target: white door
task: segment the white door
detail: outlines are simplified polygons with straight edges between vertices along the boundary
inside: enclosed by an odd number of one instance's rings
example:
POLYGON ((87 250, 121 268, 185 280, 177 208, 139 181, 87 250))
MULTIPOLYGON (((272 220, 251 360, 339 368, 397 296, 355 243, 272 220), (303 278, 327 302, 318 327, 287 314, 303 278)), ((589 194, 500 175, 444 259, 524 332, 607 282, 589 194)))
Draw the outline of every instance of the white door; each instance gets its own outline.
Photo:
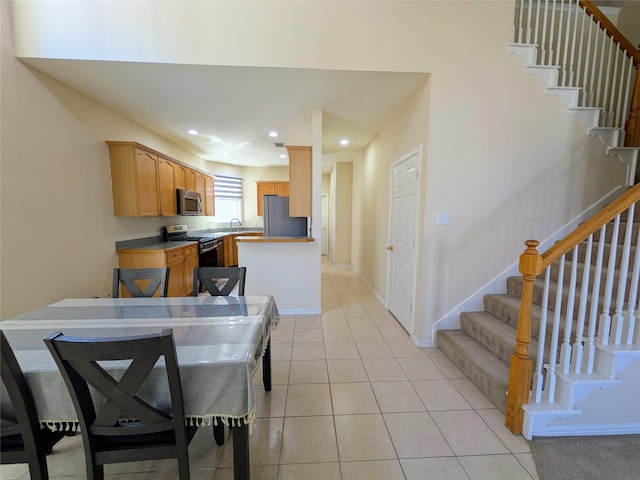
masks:
POLYGON ((388 251, 387 308, 399 321, 409 334, 413 334, 414 307, 416 279, 418 217, 420 194, 420 176, 419 167, 421 163, 421 148, 418 148, 393 164, 391 168, 391 190, 390 227, 388 251))
POLYGON ((322 223, 321 246, 321 255, 327 255, 328 251, 328 234, 329 212, 329 197, 327 193, 323 193, 321 196, 321 207, 322 223))

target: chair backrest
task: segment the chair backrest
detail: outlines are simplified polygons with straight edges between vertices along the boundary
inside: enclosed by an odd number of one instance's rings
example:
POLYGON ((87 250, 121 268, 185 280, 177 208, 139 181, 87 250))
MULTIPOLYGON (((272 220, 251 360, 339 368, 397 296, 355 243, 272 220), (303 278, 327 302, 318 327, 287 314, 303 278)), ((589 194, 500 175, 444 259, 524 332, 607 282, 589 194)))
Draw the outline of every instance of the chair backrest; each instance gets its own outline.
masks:
POLYGON ((120 298, 120 284, 130 293, 132 297, 152 297, 159 289, 160 293, 159 296, 166 297, 168 292, 169 276, 171 270, 167 267, 162 267, 158 268, 136 268, 128 269, 114 268, 113 275, 112 298, 120 298), (145 288, 144 282, 148 282, 145 288))
POLYGON ((195 267, 193 277, 193 296, 198 296, 199 288, 200 285, 206 289, 211 296, 229 296, 237 286, 237 295, 244 296, 244 290, 246 274, 246 267, 195 267))
POLYGON ((95 437, 115 437, 123 435, 142 435, 175 430, 177 441, 185 444, 184 406, 175 346, 171 329, 166 329, 160 334, 111 338, 86 338, 65 336, 59 332, 54 332, 44 339, 62 374, 72 399, 83 435, 90 444, 95 441, 95 437), (171 403, 169 412, 151 404, 161 401, 158 391, 154 391, 153 398, 142 399, 139 389, 161 357, 164 357, 165 369, 171 403), (101 406, 96 410, 92 394, 98 398, 95 404, 101 406), (116 367, 106 362, 120 361, 116 367), (126 365, 125 360, 131 361, 126 365), (137 420, 127 422, 123 420, 137 420))
POLYGON ((2 446, 1 463, 29 463, 31 478, 47 479, 48 475, 46 460, 46 455, 54 444, 64 436, 64 432, 57 432, 41 431, 37 415, 36 406, 22 370, 10 345, 3 331, 0 331, 0 362, 1 378, 9 398, 13 411, 2 410, 0 432, 2 439, 2 446))

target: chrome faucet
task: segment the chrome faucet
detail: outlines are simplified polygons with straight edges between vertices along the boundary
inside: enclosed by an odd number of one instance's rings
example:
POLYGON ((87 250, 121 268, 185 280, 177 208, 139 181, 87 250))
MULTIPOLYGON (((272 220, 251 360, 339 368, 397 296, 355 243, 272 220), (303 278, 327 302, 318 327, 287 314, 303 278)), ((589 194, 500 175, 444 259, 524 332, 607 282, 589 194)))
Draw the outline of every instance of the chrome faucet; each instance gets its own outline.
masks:
POLYGON ((234 219, 231 219, 229 228, 230 232, 233 232, 234 230, 234 221, 237 221, 238 225, 239 226, 243 225, 242 224, 240 220, 241 219, 236 218, 232 218, 234 219))

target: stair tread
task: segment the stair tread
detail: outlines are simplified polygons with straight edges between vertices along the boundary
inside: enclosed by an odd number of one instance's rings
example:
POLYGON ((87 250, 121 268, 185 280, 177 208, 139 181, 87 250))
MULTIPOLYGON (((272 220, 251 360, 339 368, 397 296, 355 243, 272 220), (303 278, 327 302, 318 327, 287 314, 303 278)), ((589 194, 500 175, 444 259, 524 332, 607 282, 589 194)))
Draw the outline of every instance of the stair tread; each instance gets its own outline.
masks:
POLYGON ((461 330, 438 330, 439 336, 446 336, 454 344, 460 347, 466 356, 475 358, 481 361, 474 362, 476 367, 487 372, 493 378, 502 380, 506 383, 508 376, 509 369, 508 365, 493 354, 483 346, 461 330))

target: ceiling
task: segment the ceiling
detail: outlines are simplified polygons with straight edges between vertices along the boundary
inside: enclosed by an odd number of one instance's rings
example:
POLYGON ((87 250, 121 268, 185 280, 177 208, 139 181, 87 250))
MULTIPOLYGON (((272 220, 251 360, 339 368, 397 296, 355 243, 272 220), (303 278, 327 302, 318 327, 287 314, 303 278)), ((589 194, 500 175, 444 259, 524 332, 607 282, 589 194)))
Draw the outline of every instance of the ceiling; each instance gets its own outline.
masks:
POLYGON ((311 145, 311 112, 316 109, 323 110, 323 172, 330 171, 334 162, 352 161, 370 142, 393 113, 406 103, 409 96, 426 81, 428 74, 249 67, 239 67, 42 59, 21 59, 26 63, 184 147, 206 160, 245 166, 287 166, 286 149, 276 146, 275 142, 287 145, 311 145), (349 145, 343 147, 338 141, 343 138, 349 139, 349 145), (268 135, 271 130, 279 133, 274 139, 268 135), (197 129, 198 135, 189 135, 189 129, 197 129))

